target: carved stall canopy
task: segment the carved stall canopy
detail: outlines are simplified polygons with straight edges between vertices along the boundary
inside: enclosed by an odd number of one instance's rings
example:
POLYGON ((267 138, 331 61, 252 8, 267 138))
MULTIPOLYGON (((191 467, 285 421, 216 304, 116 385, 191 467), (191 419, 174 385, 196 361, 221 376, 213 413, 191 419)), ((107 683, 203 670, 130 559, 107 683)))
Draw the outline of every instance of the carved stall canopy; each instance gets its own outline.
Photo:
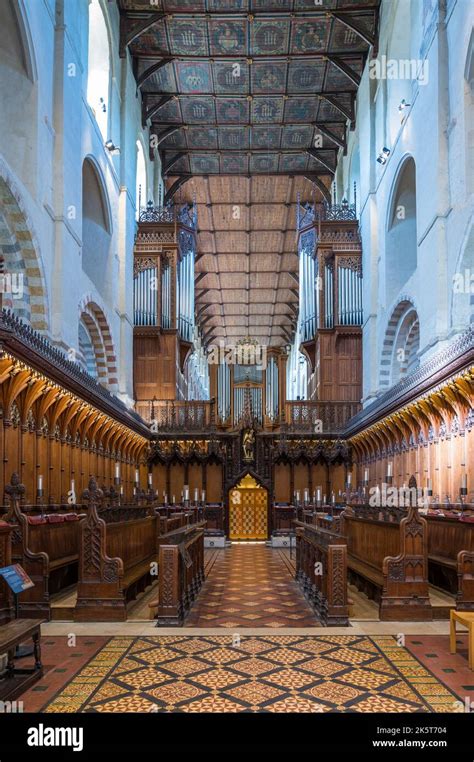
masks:
POLYGON ((109 485, 113 483, 115 460, 123 464, 121 474, 127 491, 131 493, 134 468, 145 467, 150 432, 138 415, 129 409, 62 353, 20 321, 7 313, 0 312, 0 398, 2 435, 0 446, 2 461, 0 472, 0 489, 1 493, 13 470, 18 471, 27 488, 27 498, 31 503, 36 493, 37 477, 42 474, 44 494, 47 501, 53 503, 65 503, 71 486, 71 479, 75 479, 76 498, 92 473, 99 476, 109 485))

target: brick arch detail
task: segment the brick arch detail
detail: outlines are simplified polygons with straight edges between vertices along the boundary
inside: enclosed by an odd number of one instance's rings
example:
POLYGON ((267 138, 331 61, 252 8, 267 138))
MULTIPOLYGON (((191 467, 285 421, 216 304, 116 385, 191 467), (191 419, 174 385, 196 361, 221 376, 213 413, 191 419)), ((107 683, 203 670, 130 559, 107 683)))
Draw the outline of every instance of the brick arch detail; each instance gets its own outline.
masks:
POLYGON ((80 302, 78 311, 79 315, 79 320, 82 320, 87 328, 95 351, 98 376, 98 380, 105 384, 111 391, 115 391, 118 387, 117 366, 115 347, 110 327, 103 308, 97 303, 97 299, 92 295, 88 294, 80 302))
POLYGON ((40 249, 31 220, 25 208, 22 191, 5 161, 0 155, 0 212, 17 249, 17 259, 15 270, 21 262, 21 269, 25 278, 25 286, 28 291, 28 313, 20 316, 29 320, 32 328, 43 333, 48 333, 48 320, 49 312, 47 292, 40 249))
POLYGON ((418 317, 416 308, 413 299, 407 296, 402 296, 392 311, 384 337, 379 368, 379 385, 381 390, 385 390, 391 385, 393 355, 397 340, 400 327, 405 317, 411 312, 413 312, 419 329, 418 317))

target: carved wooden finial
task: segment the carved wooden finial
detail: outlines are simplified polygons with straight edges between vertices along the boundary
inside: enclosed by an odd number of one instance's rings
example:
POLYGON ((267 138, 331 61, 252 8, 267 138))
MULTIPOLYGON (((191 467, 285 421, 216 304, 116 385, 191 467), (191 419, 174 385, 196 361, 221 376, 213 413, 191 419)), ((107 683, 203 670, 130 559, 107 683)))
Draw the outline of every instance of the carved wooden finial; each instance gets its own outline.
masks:
POLYGON ((89 503, 89 507, 93 507, 98 508, 102 503, 103 498, 103 494, 102 490, 98 488, 96 479, 92 476, 89 481, 88 488, 83 491, 83 499, 89 503))
POLYGON ((11 501, 19 504, 21 500, 25 494, 25 486, 20 483, 20 478, 17 472, 13 472, 11 479, 10 484, 5 486, 5 492, 8 496, 11 501))

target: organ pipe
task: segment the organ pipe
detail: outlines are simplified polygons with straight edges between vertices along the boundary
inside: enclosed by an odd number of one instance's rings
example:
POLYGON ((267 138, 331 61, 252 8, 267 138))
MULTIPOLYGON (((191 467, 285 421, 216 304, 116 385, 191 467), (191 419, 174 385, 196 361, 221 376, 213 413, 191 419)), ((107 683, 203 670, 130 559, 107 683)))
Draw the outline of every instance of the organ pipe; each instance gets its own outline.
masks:
POLYGON ((275 420, 278 415, 278 366, 274 356, 271 356, 268 363, 266 373, 266 414, 271 420, 275 420))
MULTIPOLYGON (((338 270, 338 321, 340 325, 362 325, 362 276, 357 271, 350 268, 339 265, 338 270)), ((329 319, 328 312, 326 308, 326 327, 331 327, 328 323, 329 319)), ((327 290, 329 296, 330 286, 328 283, 327 290)))
POLYGON ((157 324, 156 295, 156 289, 154 285, 156 282, 156 268, 148 268, 139 272, 134 278, 134 324, 142 326, 153 326, 157 324))

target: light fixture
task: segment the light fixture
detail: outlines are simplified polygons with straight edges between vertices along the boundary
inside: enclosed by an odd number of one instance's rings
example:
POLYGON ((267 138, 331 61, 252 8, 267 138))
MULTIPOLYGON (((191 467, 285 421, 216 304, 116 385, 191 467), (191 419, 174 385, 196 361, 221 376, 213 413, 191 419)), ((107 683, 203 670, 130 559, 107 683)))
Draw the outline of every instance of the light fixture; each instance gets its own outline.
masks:
POLYGON ((411 104, 406 102, 406 100, 404 99, 402 99, 398 108, 399 112, 401 113, 407 108, 411 106, 411 104))
POLYGON ((383 165, 385 164, 390 154, 390 149, 386 148, 388 147, 383 147, 377 158, 377 162, 383 165))
POLYGON ((113 154, 119 154, 120 152, 120 147, 116 146, 115 145, 112 140, 108 139, 104 144, 108 151, 113 154))

